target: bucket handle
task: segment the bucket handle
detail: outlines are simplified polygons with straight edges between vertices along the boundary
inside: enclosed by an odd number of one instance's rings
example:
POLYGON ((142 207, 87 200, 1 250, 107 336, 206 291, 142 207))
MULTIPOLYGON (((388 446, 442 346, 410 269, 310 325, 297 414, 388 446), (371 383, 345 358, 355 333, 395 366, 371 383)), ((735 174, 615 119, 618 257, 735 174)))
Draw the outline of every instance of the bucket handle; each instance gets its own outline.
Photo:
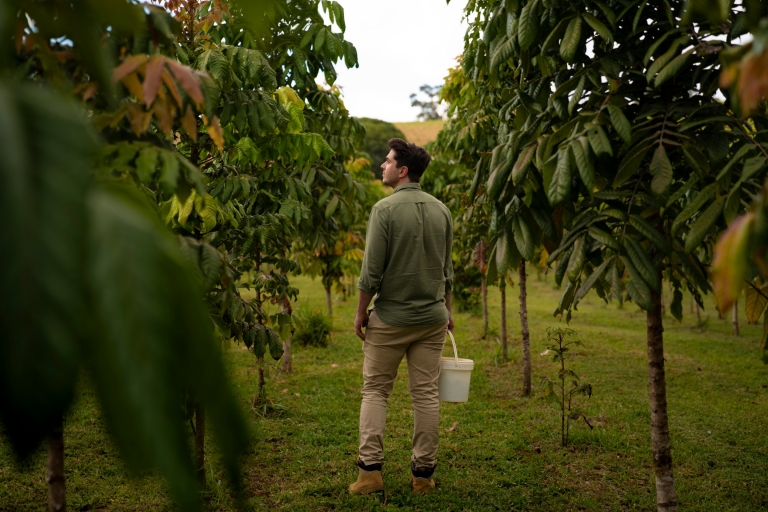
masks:
POLYGON ((459 365, 458 357, 457 353, 457 349, 454 337, 451 331, 449 329, 447 332, 451 339, 453 347, 455 363, 456 367, 460 366, 459 365))

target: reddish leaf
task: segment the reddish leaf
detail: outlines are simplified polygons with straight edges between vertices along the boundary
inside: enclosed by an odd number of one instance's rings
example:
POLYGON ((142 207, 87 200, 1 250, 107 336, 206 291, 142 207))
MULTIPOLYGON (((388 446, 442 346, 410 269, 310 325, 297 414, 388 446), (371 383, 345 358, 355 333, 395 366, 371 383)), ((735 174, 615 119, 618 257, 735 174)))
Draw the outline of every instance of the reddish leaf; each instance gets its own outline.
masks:
POLYGON ((162 99, 158 99, 153 106, 153 111, 162 131, 167 135, 171 135, 173 132, 173 124, 174 110, 172 105, 162 99))
POLYGON ((188 67, 183 65, 178 62, 169 59, 168 63, 174 76, 179 83, 186 91, 195 103, 199 106, 203 104, 204 99, 200 85, 194 75, 193 71, 188 67))
POLYGON ((162 80, 166 87, 170 92, 180 109, 183 106, 181 97, 175 82, 166 68, 163 67, 161 77, 162 75, 162 80))
POLYGON ((149 107, 154 102, 160 87, 162 73, 164 66, 164 57, 160 55, 155 55, 149 59, 146 67, 145 76, 143 84, 143 91, 145 104, 149 107))
POLYGON ((151 119, 152 112, 145 112, 141 106, 137 104, 132 104, 127 107, 127 111, 131 126, 132 129, 137 136, 141 135, 147 128, 151 119))
POLYGON ((141 66, 147 62, 148 56, 141 54, 143 55, 133 55, 125 59, 119 66, 114 69, 112 77, 114 83, 122 80, 123 78, 137 70, 141 66))

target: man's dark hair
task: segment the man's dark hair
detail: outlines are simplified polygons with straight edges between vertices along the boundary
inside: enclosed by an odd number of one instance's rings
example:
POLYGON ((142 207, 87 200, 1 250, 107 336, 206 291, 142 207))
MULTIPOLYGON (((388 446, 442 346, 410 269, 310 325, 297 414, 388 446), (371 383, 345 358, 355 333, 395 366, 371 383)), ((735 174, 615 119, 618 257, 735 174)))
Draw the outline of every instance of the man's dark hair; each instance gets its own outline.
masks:
POLYGON ((404 166, 408 167, 408 177, 411 182, 418 183, 422 175, 431 161, 431 157, 423 148, 399 138, 393 138, 388 141, 389 148, 393 150, 395 155, 396 166, 399 168, 404 166))

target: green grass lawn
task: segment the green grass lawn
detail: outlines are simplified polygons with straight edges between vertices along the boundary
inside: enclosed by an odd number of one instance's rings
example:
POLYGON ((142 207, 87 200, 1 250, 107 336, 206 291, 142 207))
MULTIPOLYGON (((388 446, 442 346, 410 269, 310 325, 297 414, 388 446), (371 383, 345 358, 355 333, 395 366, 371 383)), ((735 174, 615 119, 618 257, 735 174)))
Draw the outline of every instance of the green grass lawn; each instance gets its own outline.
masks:
MULTIPOLYGON (((243 456, 248 498, 255 510, 386 510, 654 510, 654 479, 651 466, 644 316, 634 304, 605 304, 591 293, 570 322, 585 344, 586 355, 574 362, 574 370, 594 386, 594 395, 585 407, 588 415, 601 423, 591 432, 583 422, 572 426, 570 447, 559 447, 559 413, 535 386, 543 375, 556 376, 556 366, 538 354, 545 349, 544 329, 559 322, 552 316, 559 293, 551 280, 537 280, 535 272, 529 277, 529 312, 533 361, 534 395, 522 397, 517 287, 509 289, 508 321, 512 360, 501 363, 498 341, 481 339, 481 318, 457 313, 455 330, 460 356, 475 359, 469 403, 441 405, 441 442, 436 491, 426 497, 413 496, 408 483, 412 418, 404 364, 390 401, 385 452, 385 496, 348 496, 346 488, 356 475, 357 422, 360 402, 362 351, 352 327, 355 303, 335 298, 333 341, 327 349, 294 347, 294 374, 280 374, 272 364, 268 375, 269 397, 287 409, 282 415, 256 416, 249 405, 256 388, 256 359, 235 343, 225 353, 236 388, 255 433, 254 447, 243 456)), ((718 320, 713 307, 704 312, 705 326, 697 327, 686 298, 684 323, 665 318, 666 365, 673 461, 678 500, 683 511, 768 510, 768 368, 761 363, 759 345, 761 327, 743 324, 741 337, 731 335, 730 321, 718 320)), ((154 475, 129 478, 101 422, 93 393, 85 382, 65 427, 67 489, 70 510, 173 510, 161 480, 154 475)), ((0 437, 0 510, 43 510, 47 502, 44 449, 21 468, 13 465, 7 441, 0 437)), ((231 510, 212 438, 206 503, 209 510, 231 510)), ((302 304, 324 309, 325 297, 319 281, 297 278, 302 304)), ((491 325, 497 337, 500 312, 497 288, 490 288, 491 325)))

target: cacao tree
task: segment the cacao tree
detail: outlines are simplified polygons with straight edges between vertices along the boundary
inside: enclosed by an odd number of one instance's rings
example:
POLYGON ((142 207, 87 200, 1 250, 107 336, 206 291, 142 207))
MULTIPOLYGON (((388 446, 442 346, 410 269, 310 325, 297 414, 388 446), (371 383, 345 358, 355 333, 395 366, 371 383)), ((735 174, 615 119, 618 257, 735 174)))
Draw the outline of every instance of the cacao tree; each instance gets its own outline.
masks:
POLYGON ((0 343, 0 420, 19 457, 25 457, 49 433, 50 509, 64 509, 62 418, 71 402, 78 374, 87 371, 100 401, 108 427, 130 470, 138 471, 157 467, 168 480, 173 496, 183 509, 197 509, 199 499, 179 406, 182 388, 191 391, 206 409, 220 441, 223 460, 236 480, 238 459, 248 440, 247 430, 227 382, 203 301, 203 291, 174 239, 159 219, 153 199, 159 194, 188 196, 203 185, 199 174, 172 147, 150 136, 138 141, 152 122, 162 131, 179 120, 179 111, 199 112, 203 102, 198 94, 202 77, 158 52, 171 47, 171 18, 162 10, 117 0, 101 2, 4 2, 0 28, 7 44, 2 47, 4 139, 5 221, 2 230, 2 295, 11 298, 1 317, 5 335, 0 343), (148 91, 165 101, 166 108, 154 110, 142 87, 129 79, 126 88, 136 95, 127 100, 124 91, 113 87, 111 74, 122 41, 132 40, 138 53, 151 46, 153 55, 148 91), (151 144, 163 164, 136 174, 128 163, 151 144), (131 133, 134 148, 105 132, 101 140, 94 134, 108 117, 131 133), (111 167, 106 162, 120 151, 127 160, 111 167), (180 96, 171 100, 182 108, 166 107, 172 90, 180 96), (158 80, 167 86, 160 95, 158 80))
POLYGON ((646 311, 652 446, 658 510, 676 510, 665 388, 660 290, 662 270, 667 268, 675 291, 669 309, 678 320, 682 315, 682 288, 687 288, 702 308, 701 294, 709 292, 706 268, 695 250, 703 244, 711 244, 720 229, 737 215, 765 177, 766 154, 761 144, 764 115, 753 117, 747 124, 734 112, 727 95, 724 104, 713 98, 718 89, 719 55, 738 34, 734 21, 737 8, 725 24, 715 25, 687 14, 683 20, 683 2, 670 0, 562 2, 535 0, 514 2, 469 2, 467 11, 478 14, 473 28, 468 32, 463 64, 475 80, 493 85, 503 80, 507 99, 498 116, 507 123, 507 136, 499 141, 511 162, 519 163, 517 179, 512 169, 502 185, 509 188, 526 181, 533 194, 544 194, 553 210, 550 219, 564 233, 556 249, 550 252, 549 263, 557 262, 556 280, 568 280, 555 314, 570 319, 571 312, 590 289, 602 297, 628 298, 646 311))

